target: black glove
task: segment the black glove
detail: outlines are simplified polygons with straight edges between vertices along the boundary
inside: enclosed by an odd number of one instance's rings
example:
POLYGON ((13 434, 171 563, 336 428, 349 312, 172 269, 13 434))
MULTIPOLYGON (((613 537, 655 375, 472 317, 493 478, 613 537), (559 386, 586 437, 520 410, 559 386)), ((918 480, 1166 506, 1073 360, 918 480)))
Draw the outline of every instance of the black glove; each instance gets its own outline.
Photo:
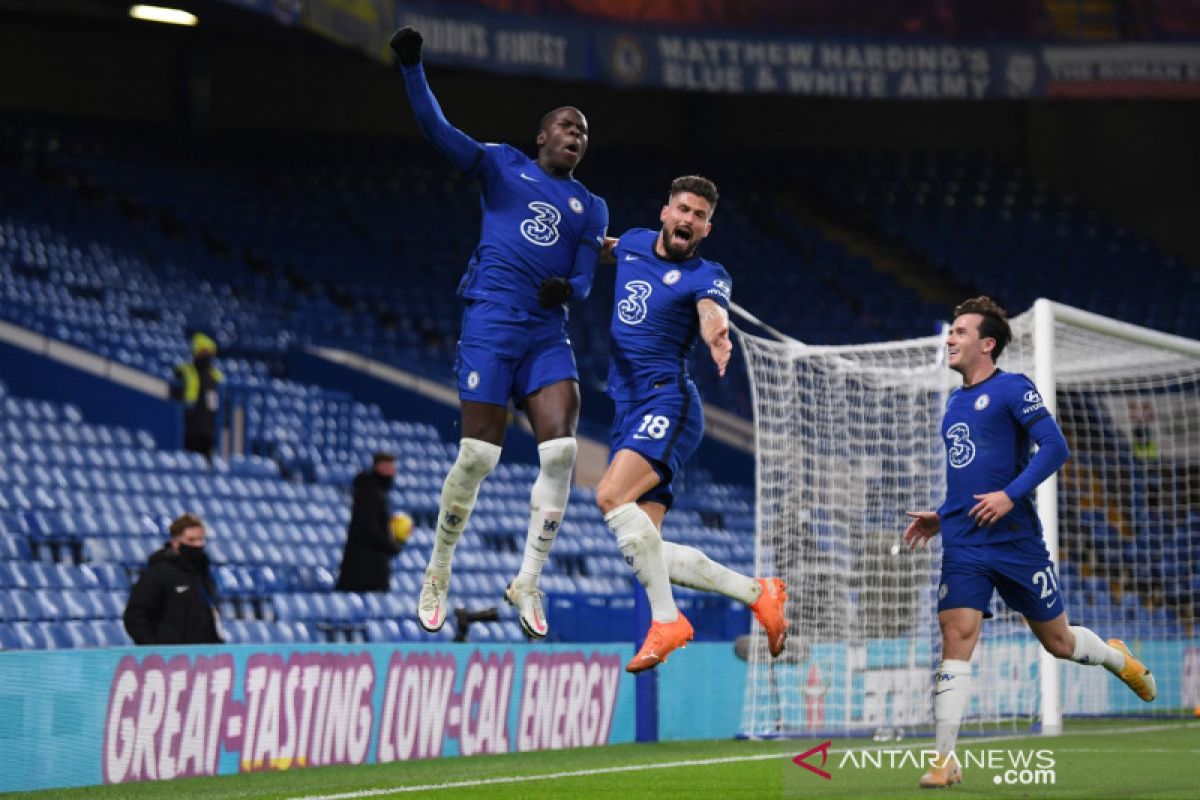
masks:
POLYGON ((560 306, 569 300, 573 293, 573 288, 567 279, 559 277, 552 277, 544 280, 539 287, 538 296, 539 303, 543 309, 552 309, 560 306))
POLYGON ((400 63, 405 66, 413 66, 419 63, 421 59, 421 50, 423 42, 423 37, 418 31, 408 25, 397 31, 390 40, 390 47, 395 52, 400 63))

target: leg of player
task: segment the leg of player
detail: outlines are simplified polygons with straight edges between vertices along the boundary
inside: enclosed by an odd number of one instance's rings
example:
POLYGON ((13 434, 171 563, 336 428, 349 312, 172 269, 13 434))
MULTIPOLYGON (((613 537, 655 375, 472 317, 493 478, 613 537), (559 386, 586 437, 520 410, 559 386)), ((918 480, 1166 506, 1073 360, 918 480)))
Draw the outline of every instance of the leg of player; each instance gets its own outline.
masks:
POLYGON ((616 536, 622 553, 646 591, 651 606, 652 620, 650 630, 640 651, 626 666, 627 671, 635 673, 652 668, 665 661, 670 652, 683 646, 693 638, 693 628, 674 603, 660 533, 655 523, 637 503, 637 499, 661 483, 661 478, 645 458, 632 450, 622 449, 616 454, 596 489, 596 502, 605 516, 605 521, 616 536))
POLYGON ((1101 665, 1122 680, 1144 701, 1149 702, 1156 698, 1156 682, 1150 671, 1132 655, 1125 643, 1119 639, 1110 639, 1107 643, 1091 630, 1081 626, 1068 626, 1065 612, 1048 621, 1027 620, 1034 633, 1047 651, 1058 658, 1070 660, 1083 665, 1101 665))
POLYGON ((971 672, 970 658, 981 632, 983 612, 973 608, 950 608, 938 613, 943 643, 943 659, 934 677, 935 744, 938 755, 933 765, 921 778, 919 784, 923 788, 939 788, 962 782, 960 764, 955 751, 958 733, 970 696, 971 672))
POLYGON ((527 397, 524 406, 538 440, 540 470, 532 489, 530 504, 531 513, 523 557, 518 576, 508 586, 505 595, 506 601, 518 609, 520 623, 529 637, 542 638, 548 634, 548 621, 545 615, 538 585, 541 572, 562 522, 570 495, 571 483, 577 450, 575 435, 580 406, 579 385, 573 380, 563 380, 542 388, 527 397))
MULTIPOLYGON (((784 611, 786 600, 786 586, 780 578, 751 578, 736 572, 714 561, 698 549, 663 540, 663 550, 671 582, 685 587, 718 593, 745 603, 766 631, 769 651, 772 657, 777 657, 784 648, 787 631, 787 623, 784 611)), ((661 530, 661 522, 666 510, 661 504, 648 503, 641 505, 661 530), (657 516, 649 510, 652 506, 662 510, 657 516)))
POLYGON ((443 484, 437 527, 430 560, 426 568, 418 605, 418 621, 426 631, 435 632, 441 629, 449 613, 447 598, 451 574, 451 564, 456 544, 466 525, 475 503, 481 483, 499 462, 507 419, 507 409, 500 406, 463 400, 461 413, 463 434, 458 455, 443 484))

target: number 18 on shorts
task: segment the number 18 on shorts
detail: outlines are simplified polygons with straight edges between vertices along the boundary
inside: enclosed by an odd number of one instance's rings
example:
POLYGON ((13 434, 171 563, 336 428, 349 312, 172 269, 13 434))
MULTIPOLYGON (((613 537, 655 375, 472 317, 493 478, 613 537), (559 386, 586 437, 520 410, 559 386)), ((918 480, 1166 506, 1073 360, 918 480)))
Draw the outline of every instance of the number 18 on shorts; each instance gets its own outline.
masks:
POLYGON ((703 420, 699 398, 694 388, 689 385, 690 392, 666 391, 646 399, 618 402, 611 437, 612 453, 625 449, 636 451, 655 465, 666 482, 670 479, 695 451, 703 435, 703 420))

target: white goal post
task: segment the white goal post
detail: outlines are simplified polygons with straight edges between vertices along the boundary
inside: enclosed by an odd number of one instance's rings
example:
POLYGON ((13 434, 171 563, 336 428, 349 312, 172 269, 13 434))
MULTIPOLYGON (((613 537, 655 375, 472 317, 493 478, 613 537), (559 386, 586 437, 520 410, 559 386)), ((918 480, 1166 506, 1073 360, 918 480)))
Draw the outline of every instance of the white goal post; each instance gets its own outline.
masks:
MULTIPOLYGON (((789 585, 790 644, 779 660, 770 659, 761 632, 755 631, 750 651, 742 728, 743 735, 855 734, 932 727, 930 676, 941 652, 935 607, 941 544, 912 553, 901 542, 905 510, 936 508, 944 495, 944 449, 938 427, 947 394, 961 379, 946 366, 944 336, 864 345, 812 346, 782 336, 766 339, 737 329, 754 396, 757 474, 756 573, 781 575, 789 585)), ((1200 664, 1192 687, 1183 663, 1195 640, 1200 574, 1200 343, 1041 299, 1013 321, 1014 339, 999 361, 1000 368, 1029 375, 1063 428, 1073 452, 1068 465, 1038 488, 1036 500, 1049 551, 1057 564, 1072 624, 1086 624, 1103 637, 1122 637, 1143 654, 1158 678, 1160 700, 1147 707, 1104 671, 1058 661, 1043 652, 1021 619, 995 598, 974 661, 977 678, 964 732, 1008 731, 1033 721, 1047 735, 1061 731, 1063 716, 1176 713, 1200 688, 1200 664)), ((735 306, 734 311, 759 325, 759 321, 735 306)))

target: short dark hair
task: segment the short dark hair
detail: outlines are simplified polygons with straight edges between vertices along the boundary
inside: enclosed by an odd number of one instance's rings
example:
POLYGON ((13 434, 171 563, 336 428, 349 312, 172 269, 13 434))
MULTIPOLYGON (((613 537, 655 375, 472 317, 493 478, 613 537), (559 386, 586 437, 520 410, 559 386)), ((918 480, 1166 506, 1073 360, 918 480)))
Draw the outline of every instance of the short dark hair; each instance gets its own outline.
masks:
POLYGON ((988 296, 984 295, 962 301, 953 311, 955 318, 967 314, 979 314, 982 318, 979 328, 981 338, 993 338, 996 344, 992 352, 993 361, 998 360, 1007 345, 1012 339, 1012 333, 1005 309, 988 296))
POLYGON ((549 111, 541 118, 538 129, 539 133, 547 129, 553 120, 559 112, 566 110, 574 111, 583 117, 583 112, 576 107, 572 106, 559 106, 549 111))
POLYGON ((372 454, 372 465, 374 466, 384 462, 395 462, 396 458, 395 454, 389 451, 378 451, 372 454))
POLYGON ((187 530, 194 527, 204 528, 204 523, 198 515, 191 513, 184 513, 171 522, 169 529, 170 539, 177 539, 187 530))
POLYGON ((687 192, 703 198, 709 202, 711 210, 715 210, 719 197, 716 185, 710 180, 704 177, 696 175, 680 176, 673 180, 670 186, 669 199, 682 192, 687 192))

